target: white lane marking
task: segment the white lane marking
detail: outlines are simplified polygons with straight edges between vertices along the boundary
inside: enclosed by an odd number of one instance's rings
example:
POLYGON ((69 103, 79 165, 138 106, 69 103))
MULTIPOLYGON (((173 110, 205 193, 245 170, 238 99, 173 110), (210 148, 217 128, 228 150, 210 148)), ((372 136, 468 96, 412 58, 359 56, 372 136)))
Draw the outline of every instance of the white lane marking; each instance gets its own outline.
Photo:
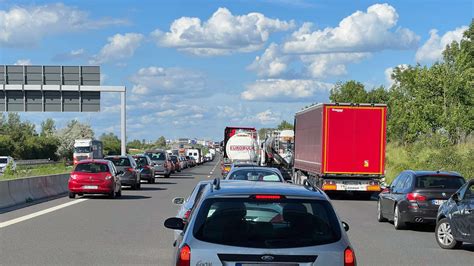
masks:
POLYGON ((0 224, 0 229, 18 223, 37 217, 66 207, 83 202, 84 201, 89 200, 87 199, 78 199, 73 201, 72 201, 62 204, 43 210, 30 214, 20 217, 8 221, 2 222, 0 224))

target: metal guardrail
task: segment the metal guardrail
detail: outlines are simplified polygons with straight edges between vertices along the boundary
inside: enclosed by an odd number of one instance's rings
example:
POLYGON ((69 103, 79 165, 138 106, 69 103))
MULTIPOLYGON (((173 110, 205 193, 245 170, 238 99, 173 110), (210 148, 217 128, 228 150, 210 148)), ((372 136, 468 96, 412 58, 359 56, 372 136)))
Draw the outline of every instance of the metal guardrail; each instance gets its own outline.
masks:
POLYGON ((15 162, 17 166, 22 165, 37 165, 52 164, 57 163, 53 160, 47 159, 38 159, 34 160, 16 160, 15 162))

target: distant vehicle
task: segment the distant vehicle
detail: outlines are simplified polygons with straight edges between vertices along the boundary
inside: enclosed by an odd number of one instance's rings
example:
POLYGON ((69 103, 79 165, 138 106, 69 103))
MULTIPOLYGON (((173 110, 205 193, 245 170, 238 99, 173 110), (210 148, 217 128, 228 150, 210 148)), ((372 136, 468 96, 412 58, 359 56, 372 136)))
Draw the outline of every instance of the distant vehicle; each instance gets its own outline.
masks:
POLYGON ((356 193, 367 198, 371 197, 373 193, 381 191, 380 179, 384 177, 386 130, 386 117, 387 109, 386 105, 360 104, 321 104, 299 111, 295 116, 295 133, 294 140, 295 144, 293 178, 293 182, 301 185, 305 178, 309 178, 311 182, 317 185, 325 191, 348 191, 356 193))
POLYGON ((260 146, 262 146, 260 158, 262 166, 268 166, 277 168, 281 171, 285 178, 285 179, 289 180, 292 178, 294 157, 294 130, 275 130, 273 131, 267 132, 267 136, 260 146))
POLYGON ((193 157, 193 158, 198 166, 199 165, 203 163, 201 152, 201 149, 193 148, 195 149, 188 149, 187 152, 187 156, 193 157))
POLYGON ((180 167, 181 169, 185 169, 188 168, 188 162, 184 156, 179 156, 178 161, 179 159, 180 167))
POLYGON ((103 146, 102 142, 98 140, 88 139, 77 139, 79 140, 75 140, 74 145, 73 160, 74 164, 82 160, 89 159, 100 159, 104 158, 103 150, 103 146))
POLYGON ((205 156, 205 160, 208 161, 212 161, 213 159, 213 155, 211 153, 207 153, 205 156))
POLYGON ((68 182, 69 198, 73 198, 77 195, 81 196, 85 194, 105 194, 112 198, 122 196, 121 181, 119 175, 121 174, 109 160, 82 160, 77 163, 72 171, 68 182))
POLYGON ((281 265, 316 265, 356 265, 355 253, 345 232, 350 227, 345 223, 340 221, 325 193, 314 187, 300 186, 284 183, 277 183, 218 180, 202 189, 202 195, 191 211, 188 222, 179 216, 167 219, 164 224, 168 229, 181 230, 186 229, 175 241, 174 261, 173 265, 281 265))
POLYGON ((104 159, 111 161, 114 165, 117 170, 122 173, 120 176, 121 184, 127 186, 131 186, 132 189, 138 190, 141 188, 140 177, 140 170, 132 156, 128 155, 124 156, 108 156, 104 159))
POLYGON ((145 156, 146 154, 154 163, 155 174, 163 175, 165 178, 169 178, 172 170, 171 165, 171 163, 169 159, 169 155, 163 150, 158 149, 156 150, 149 150, 145 152, 145 156))
POLYGON ((463 242, 474 244, 474 178, 465 184, 456 192, 450 197, 450 199, 441 205, 438 211, 436 228, 435 233, 437 242, 441 248, 448 249, 460 248, 463 242))
POLYGON ((223 159, 221 167, 221 173, 223 177, 230 171, 231 165, 234 161, 258 161, 258 135, 256 129, 252 127, 226 127, 224 131, 224 152, 223 159))
POLYGON ((251 166, 249 167, 235 167, 229 172, 225 178, 227 180, 241 180, 254 181, 275 182, 285 182, 285 181, 280 171, 276 168, 262 167, 257 166, 255 167, 251 166))
MULTIPOLYGON (((176 217, 181 218, 182 218, 185 223, 187 223, 190 217, 190 215, 197 202, 198 202, 202 195, 203 190, 205 186, 213 182, 210 180, 203 180, 205 181, 200 181, 194 188, 190 195, 189 195, 187 199, 180 197, 174 198, 173 201, 174 204, 180 206, 179 210, 176 217)), ((182 231, 180 230, 175 230, 175 240, 178 238, 182 231)))
POLYGON ((170 158, 171 161, 174 166, 174 171, 179 172, 181 172, 181 167, 180 163, 178 159, 178 156, 174 155, 171 155, 170 158))
POLYGON ((379 194, 379 198, 377 206, 377 218, 380 223, 389 220, 393 220, 395 229, 405 229, 409 223, 428 224, 434 224, 436 221, 437 213, 440 206, 465 183, 464 178, 459 174, 452 172, 428 171, 416 171, 409 170, 401 172, 395 179, 390 186, 385 189, 379 194))
POLYGON ((3 173, 8 165, 10 164, 11 165, 11 169, 14 170, 16 169, 16 163, 12 157, 8 156, 0 156, 0 173, 3 173))
POLYGON ((148 156, 144 155, 134 155, 133 158, 134 158, 138 168, 140 171, 140 176, 141 180, 147 180, 147 182, 152 184, 155 183, 155 175, 154 164, 148 156))
POLYGON ((190 167, 195 167, 196 165, 196 163, 193 157, 187 156, 185 156, 186 159, 188 163, 189 168, 190 167))

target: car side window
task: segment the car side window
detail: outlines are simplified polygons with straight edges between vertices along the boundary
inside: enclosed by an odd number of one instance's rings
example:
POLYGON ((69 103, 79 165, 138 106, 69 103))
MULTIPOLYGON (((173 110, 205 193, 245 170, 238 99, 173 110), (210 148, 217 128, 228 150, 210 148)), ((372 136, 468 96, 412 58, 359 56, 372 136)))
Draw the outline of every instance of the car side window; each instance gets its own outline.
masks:
POLYGON ((406 174, 401 174, 399 177, 399 179, 394 188, 394 192, 397 193, 401 193, 402 191, 403 185, 406 179, 406 174))
POLYGON ((470 183, 472 184, 469 184, 465 190, 463 197, 463 200, 468 199, 474 199, 474 183, 470 183))
POLYGON ((407 174, 405 178, 405 182, 404 180, 403 184, 401 188, 401 190, 403 193, 407 193, 410 192, 412 183, 413 183, 413 179, 411 175, 409 174, 407 174))
POLYGON ((393 192, 396 188, 397 186, 397 185, 399 182, 402 176, 402 174, 398 175, 400 176, 397 176, 391 184, 390 186, 393 192))

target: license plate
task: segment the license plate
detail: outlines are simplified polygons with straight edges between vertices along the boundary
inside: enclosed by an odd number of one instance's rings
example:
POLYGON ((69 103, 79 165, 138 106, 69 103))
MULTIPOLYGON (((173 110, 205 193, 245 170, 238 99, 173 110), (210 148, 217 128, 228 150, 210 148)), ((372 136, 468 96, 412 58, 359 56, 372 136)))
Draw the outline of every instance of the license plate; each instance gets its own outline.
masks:
POLYGON ((441 205, 447 200, 432 200, 432 204, 437 205, 441 205))
POLYGON ((98 186, 83 186, 83 189, 98 189, 98 186))
POLYGON ((363 186, 355 185, 347 185, 345 186, 346 190, 351 190, 360 191, 365 190, 363 186))
POLYGON ((284 263, 236 263, 235 266, 298 266, 298 264, 296 264, 290 263, 292 264, 284 263))

